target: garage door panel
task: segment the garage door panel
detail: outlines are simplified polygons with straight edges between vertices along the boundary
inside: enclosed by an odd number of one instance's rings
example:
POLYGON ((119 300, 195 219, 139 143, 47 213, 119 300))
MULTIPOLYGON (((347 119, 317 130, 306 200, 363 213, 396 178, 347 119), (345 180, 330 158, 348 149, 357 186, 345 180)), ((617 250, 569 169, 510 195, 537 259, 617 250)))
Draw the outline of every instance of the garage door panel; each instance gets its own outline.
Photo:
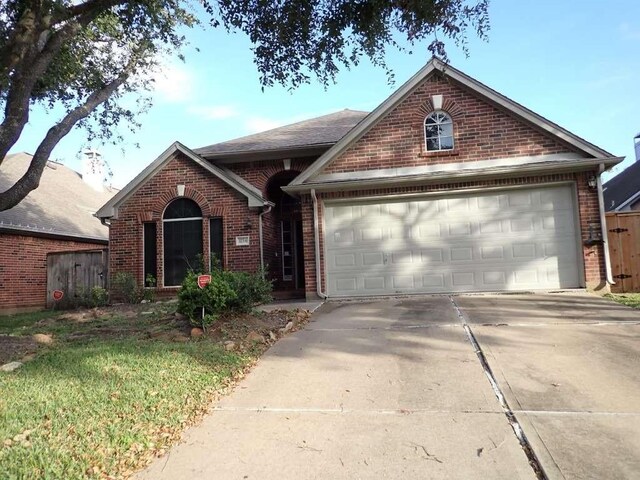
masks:
POLYGON ((573 189, 569 186, 561 186, 417 200, 374 204, 327 206, 325 211, 327 279, 329 295, 370 295, 404 293, 434 293, 452 291, 477 291, 577 287, 580 281, 573 189))

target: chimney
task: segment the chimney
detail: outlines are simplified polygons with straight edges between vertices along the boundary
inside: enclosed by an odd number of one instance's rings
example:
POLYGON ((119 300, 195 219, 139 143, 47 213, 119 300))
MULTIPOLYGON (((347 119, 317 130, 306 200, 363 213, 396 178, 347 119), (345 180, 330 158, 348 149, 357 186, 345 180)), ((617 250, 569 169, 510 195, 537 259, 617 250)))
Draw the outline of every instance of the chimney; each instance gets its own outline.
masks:
POLYGON ((640 133, 638 133, 634 139, 635 152, 636 162, 640 162, 640 133))
POLYGON ((96 150, 88 149, 83 152, 82 169, 82 180, 97 191, 102 191, 104 187, 105 173, 105 164, 101 154, 96 150))

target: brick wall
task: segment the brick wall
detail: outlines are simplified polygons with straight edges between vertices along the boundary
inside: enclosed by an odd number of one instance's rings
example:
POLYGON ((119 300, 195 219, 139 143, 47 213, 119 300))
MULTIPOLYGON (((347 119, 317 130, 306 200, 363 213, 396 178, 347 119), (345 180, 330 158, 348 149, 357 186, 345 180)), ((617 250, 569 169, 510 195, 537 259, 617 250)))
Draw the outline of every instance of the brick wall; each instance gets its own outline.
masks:
MULTIPOLYGON (((590 224, 595 233, 600 233, 600 219, 599 215, 597 191, 587 187, 587 179, 597 173, 589 172, 547 175, 469 182, 368 190, 343 192, 335 192, 318 194, 321 247, 321 256, 324 251, 322 230, 323 226, 323 200, 341 198, 375 197, 380 196, 382 202, 386 195, 401 194, 409 194, 457 190, 463 193, 465 189, 474 189, 486 187, 507 187, 515 185, 532 185, 556 182, 575 182, 578 199, 578 213, 582 242, 588 238, 590 224)), ((315 253, 313 229, 313 214, 311 198, 306 196, 303 203, 303 211, 305 246, 306 293, 308 297, 313 297, 316 293, 315 253)), ((586 287, 591 290, 598 290, 606 288, 606 279, 603 251, 603 247, 599 245, 591 247, 582 246, 582 251, 585 271, 586 287)), ((322 288, 325 292, 325 286, 324 257, 321 263, 321 276, 322 288)))
POLYGON ((254 272, 260 266, 260 259, 258 229, 258 215, 262 210, 258 208, 248 208, 246 197, 242 195, 181 154, 177 154, 156 175, 144 184, 119 208, 118 219, 113 219, 110 229, 110 275, 120 272, 130 272, 137 280, 139 285, 143 285, 143 222, 154 222, 157 226, 157 261, 159 294, 163 294, 163 256, 162 215, 165 208, 172 200, 178 198, 176 186, 180 184, 185 185, 185 197, 193 199, 201 207, 203 216, 203 250, 205 262, 209 262, 209 217, 222 217, 224 230, 224 267, 233 270, 254 272), (235 246, 235 236, 250 235, 250 246, 235 246))
POLYGON ((567 152, 574 151, 573 147, 562 143, 557 139, 518 120, 509 114, 491 105, 439 75, 434 75, 425 80, 413 92, 348 150, 326 168, 323 173, 333 173, 384 168, 405 167, 443 163, 450 163, 567 152), (424 128, 424 119, 432 110, 431 95, 444 95, 443 108, 452 116, 454 127, 454 150, 441 152, 429 152, 425 151, 424 128))
POLYGON ((0 311, 7 313, 14 311, 44 308, 46 302, 47 268, 47 253, 56 252, 101 249, 107 246, 103 243, 89 243, 13 234, 0 233, 0 311))

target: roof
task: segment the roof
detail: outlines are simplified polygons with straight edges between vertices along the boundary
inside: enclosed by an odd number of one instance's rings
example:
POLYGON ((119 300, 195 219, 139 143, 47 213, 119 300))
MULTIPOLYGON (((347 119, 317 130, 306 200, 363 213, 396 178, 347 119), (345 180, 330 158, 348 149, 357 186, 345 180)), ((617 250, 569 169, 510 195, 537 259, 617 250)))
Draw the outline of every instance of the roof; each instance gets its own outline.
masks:
POLYGON ((345 109, 334 113, 306 120, 281 127, 227 141, 195 149, 194 152, 208 159, 254 153, 293 151, 312 148, 320 148, 325 150, 337 142, 367 116, 368 112, 345 109))
POLYGON ((163 166, 171 160, 175 152, 180 152, 188 158, 234 189, 247 198, 249 207, 258 207, 271 204, 263 198, 260 191, 255 187, 237 175, 233 174, 227 170, 213 165, 179 142, 175 142, 130 182, 119 192, 99 209, 96 215, 101 218, 108 218, 117 217, 117 209, 123 203, 142 185, 150 178, 154 176, 163 166))
MULTIPOLYGON (((0 212, 0 229, 26 232, 43 235, 51 235, 103 241, 108 240, 108 229, 94 215, 100 206, 111 198, 117 190, 106 188, 101 192, 94 189, 82 180, 82 175, 60 163, 49 161, 42 174, 39 187, 31 192, 16 206, 8 210, 0 212)), ((27 170, 32 158, 27 152, 7 155, 0 167, 0 191, 7 191, 27 170)))
POLYGON ((640 198, 637 194, 640 194, 640 161, 636 161, 630 166, 602 185, 603 189, 605 208, 608 211, 616 210, 622 208, 634 198, 640 198))
POLYGON ((301 186, 318 174, 329 164, 354 144, 389 113, 429 76, 437 71, 482 97, 490 103, 508 111, 518 118, 550 134, 575 147, 590 157, 599 158, 613 158, 612 154, 596 146, 490 88, 451 66, 434 57, 419 71, 382 103, 371 113, 295 179, 291 182, 290 186, 301 186))

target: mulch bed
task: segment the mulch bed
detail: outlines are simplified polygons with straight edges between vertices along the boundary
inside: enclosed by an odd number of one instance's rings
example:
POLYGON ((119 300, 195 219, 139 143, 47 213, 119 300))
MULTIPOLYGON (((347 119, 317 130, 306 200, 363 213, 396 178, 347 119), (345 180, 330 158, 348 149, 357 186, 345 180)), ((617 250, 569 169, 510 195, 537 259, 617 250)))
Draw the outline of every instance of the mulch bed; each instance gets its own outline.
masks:
POLYGON ((30 337, 20 337, 9 335, 0 335, 0 365, 8 363, 12 361, 18 361, 27 355, 35 353, 39 345, 30 337))

